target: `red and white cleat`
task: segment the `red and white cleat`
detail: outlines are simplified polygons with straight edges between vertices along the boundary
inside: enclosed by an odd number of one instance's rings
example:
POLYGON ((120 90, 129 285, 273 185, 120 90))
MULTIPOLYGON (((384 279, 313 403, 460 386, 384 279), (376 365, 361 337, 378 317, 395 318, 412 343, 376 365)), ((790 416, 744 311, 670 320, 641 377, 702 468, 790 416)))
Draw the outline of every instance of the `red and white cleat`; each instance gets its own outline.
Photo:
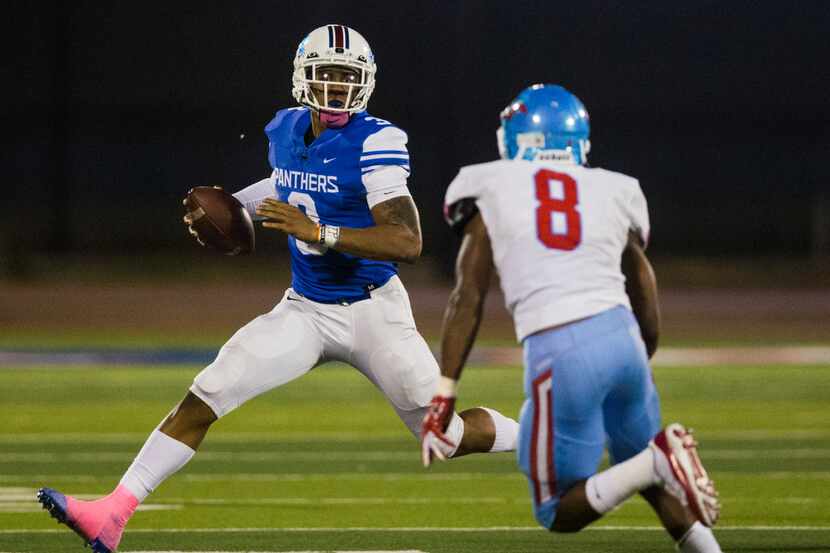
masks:
POLYGON ((700 522, 708 527, 712 527, 717 522, 720 512, 720 504, 714 483, 709 477, 697 453, 697 444, 691 432, 677 422, 669 425, 656 435, 650 444, 655 454, 655 469, 663 484, 664 488, 690 508, 692 512, 700 522))

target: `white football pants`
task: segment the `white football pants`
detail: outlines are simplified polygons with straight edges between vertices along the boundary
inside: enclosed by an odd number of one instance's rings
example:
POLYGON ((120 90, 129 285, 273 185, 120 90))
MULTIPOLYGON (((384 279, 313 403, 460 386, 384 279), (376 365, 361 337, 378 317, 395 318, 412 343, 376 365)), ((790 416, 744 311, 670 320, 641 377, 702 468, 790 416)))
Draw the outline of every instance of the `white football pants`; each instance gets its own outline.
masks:
POLYGON ((210 407, 219 418, 256 396, 298 378, 316 366, 329 361, 341 361, 354 366, 382 391, 401 419, 415 436, 419 436, 421 422, 436 387, 440 372, 436 361, 423 338, 416 329, 407 292, 397 276, 393 276, 385 285, 371 292, 371 298, 348 305, 316 303, 288 289, 273 311, 256 318, 237 331, 221 349, 215 361, 197 375, 190 390, 210 407))

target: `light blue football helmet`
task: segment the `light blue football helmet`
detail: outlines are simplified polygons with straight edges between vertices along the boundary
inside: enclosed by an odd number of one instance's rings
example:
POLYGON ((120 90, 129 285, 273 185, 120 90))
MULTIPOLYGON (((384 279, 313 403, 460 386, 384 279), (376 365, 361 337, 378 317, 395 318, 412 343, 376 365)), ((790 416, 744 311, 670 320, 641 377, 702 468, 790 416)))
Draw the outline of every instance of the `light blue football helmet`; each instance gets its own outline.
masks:
POLYGON ((583 104, 577 97, 561 86, 548 84, 535 84, 522 91, 500 114, 501 125, 497 132, 497 137, 500 155, 504 159, 547 160, 569 162, 585 166, 590 148, 590 127, 588 114, 583 104))

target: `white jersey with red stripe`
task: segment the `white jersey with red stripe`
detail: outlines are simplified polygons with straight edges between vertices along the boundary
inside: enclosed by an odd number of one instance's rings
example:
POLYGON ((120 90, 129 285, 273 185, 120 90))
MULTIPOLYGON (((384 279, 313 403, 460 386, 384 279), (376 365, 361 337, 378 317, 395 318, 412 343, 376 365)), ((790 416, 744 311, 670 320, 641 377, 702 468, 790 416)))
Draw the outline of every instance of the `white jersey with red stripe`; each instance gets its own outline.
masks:
POLYGON ((582 319, 619 305, 630 307, 620 266, 622 254, 630 231, 638 233, 643 243, 647 243, 650 228, 646 201, 636 178, 607 170, 549 161, 500 160, 463 167, 446 192, 445 213, 451 226, 462 227, 478 210, 482 217, 492 245, 494 259, 508 308, 513 316, 518 340, 546 328, 582 319))

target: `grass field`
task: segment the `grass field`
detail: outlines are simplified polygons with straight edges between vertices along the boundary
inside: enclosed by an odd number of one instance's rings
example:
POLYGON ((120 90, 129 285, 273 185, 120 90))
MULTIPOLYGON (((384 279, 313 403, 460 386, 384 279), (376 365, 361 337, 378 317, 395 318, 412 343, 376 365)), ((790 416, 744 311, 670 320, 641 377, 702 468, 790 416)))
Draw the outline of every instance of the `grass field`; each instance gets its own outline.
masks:
MULTIPOLYGON (((580 535, 552 535, 535 527, 525 482, 511 454, 472 456, 424 470, 419 463, 417 446, 380 395, 355 370, 330 364, 293 383, 260 397, 216 424, 196 458, 180 473, 164 484, 131 522, 122 545, 122 551, 380 551, 469 552, 605 551, 626 552, 672 551, 673 546, 644 502, 637 497, 580 535)), ((717 534, 725 551, 830 551, 830 368, 814 366, 753 367, 723 366, 700 368, 656 368, 665 421, 677 419, 697 429, 704 457, 721 491, 724 511, 717 534)), ((149 432, 181 396, 199 366, 80 367, 2 367, 0 375, 0 552, 81 552, 80 538, 52 521, 34 502, 34 489, 45 484, 79 496, 103 494, 113 487, 149 432)), ((462 407, 483 403, 516 415, 521 401, 521 370, 517 367, 469 367, 462 392, 462 407)))

